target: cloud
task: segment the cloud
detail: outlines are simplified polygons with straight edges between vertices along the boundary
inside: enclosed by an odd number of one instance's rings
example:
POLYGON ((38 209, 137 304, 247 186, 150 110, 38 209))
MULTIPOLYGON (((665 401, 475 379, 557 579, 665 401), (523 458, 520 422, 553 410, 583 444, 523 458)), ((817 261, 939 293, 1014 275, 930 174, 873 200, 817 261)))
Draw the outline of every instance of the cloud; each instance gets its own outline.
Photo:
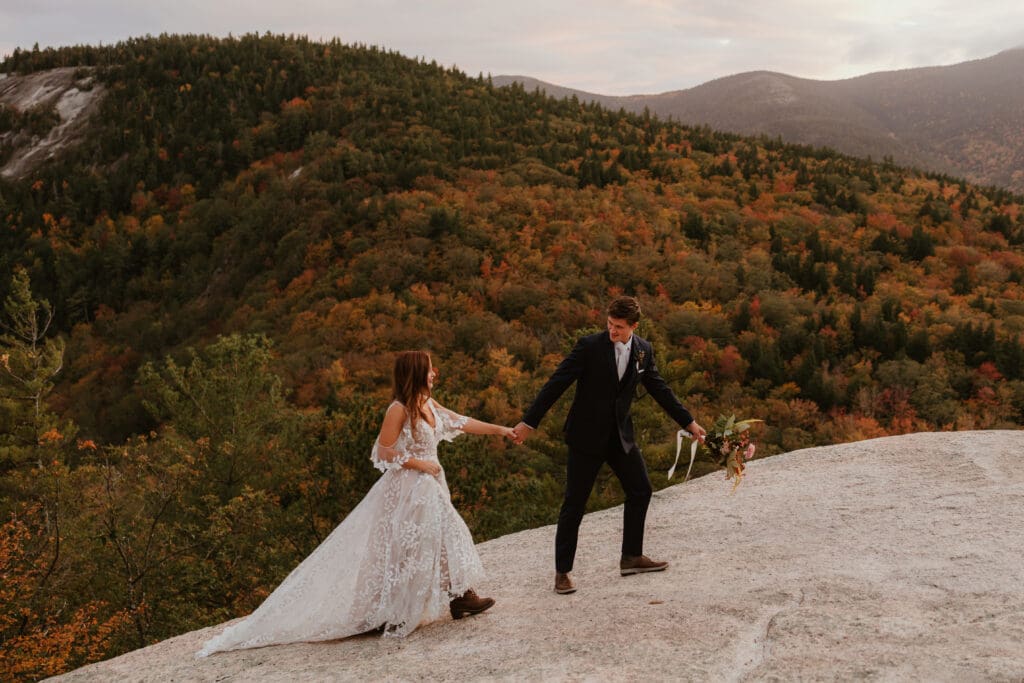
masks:
POLYGON ((651 93, 690 87, 715 78, 746 71, 771 70, 808 78, 835 79, 876 71, 948 63, 987 56, 1024 43, 1024 3, 978 0, 967 6, 947 0, 781 0, 754 3, 744 0, 525 0, 500 4, 467 0, 259 0, 209 3, 205 0, 9 0, 0 6, 0 52, 8 53, 16 46, 112 43, 128 37, 164 33, 243 34, 249 32, 292 33, 380 46, 462 69, 468 73, 522 74, 564 85, 607 94, 651 93))

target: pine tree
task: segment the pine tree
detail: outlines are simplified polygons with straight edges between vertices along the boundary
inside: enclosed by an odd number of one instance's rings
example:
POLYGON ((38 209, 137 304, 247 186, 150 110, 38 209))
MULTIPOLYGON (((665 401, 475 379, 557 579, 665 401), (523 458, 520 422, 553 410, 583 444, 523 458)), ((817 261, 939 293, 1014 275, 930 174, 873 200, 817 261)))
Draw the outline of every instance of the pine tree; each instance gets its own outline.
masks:
POLYGON ((40 446, 56 428, 56 418, 46 408, 45 399, 53 388, 53 380, 62 370, 64 359, 64 342, 58 338, 46 339, 54 317, 54 312, 48 301, 33 299, 29 275, 25 269, 17 267, 11 281, 10 292, 4 303, 3 316, 0 323, 0 427, 0 471, 7 471, 20 466, 35 457, 37 466, 42 467, 40 446))

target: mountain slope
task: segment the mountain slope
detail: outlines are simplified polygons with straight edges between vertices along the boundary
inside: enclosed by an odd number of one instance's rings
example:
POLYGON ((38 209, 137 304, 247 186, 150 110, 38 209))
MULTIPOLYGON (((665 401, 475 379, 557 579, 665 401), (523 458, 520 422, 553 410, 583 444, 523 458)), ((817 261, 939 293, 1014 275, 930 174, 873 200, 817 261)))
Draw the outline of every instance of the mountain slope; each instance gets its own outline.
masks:
POLYGON ((498 601, 486 614, 457 622, 445 618, 397 642, 371 637, 225 653, 196 661, 191 655, 224 625, 197 631, 58 677, 63 682, 175 680, 418 679, 612 680, 639 677, 659 680, 952 679, 1014 680, 1024 675, 1023 627, 1019 616, 1024 607, 1024 577, 1019 560, 1024 550, 1024 536, 1006 531, 1024 525, 1020 498, 1024 493, 1024 474, 1015 464, 1024 445, 1023 432, 965 432, 916 434, 799 451, 752 463, 746 480, 733 496, 722 476, 709 476, 658 492, 649 515, 648 553, 672 562, 666 573, 621 578, 616 570, 622 507, 588 515, 582 526, 576 576, 580 591, 567 597, 552 594, 551 526, 494 539, 478 546, 489 579, 478 589, 498 601))
POLYGON ((949 66, 920 68, 872 74, 838 81, 816 81, 770 72, 750 72, 722 78, 685 90, 660 94, 614 97, 588 94, 516 77, 496 77, 497 85, 518 79, 530 89, 539 87, 559 96, 575 94, 581 101, 596 101, 605 106, 639 112, 646 108, 660 116, 670 116, 683 123, 745 134, 778 135, 790 142, 830 147, 856 156, 890 157, 899 163, 964 177, 975 183, 1003 186, 1022 193, 1024 186, 1024 48, 977 60, 949 66))
MULTIPOLYGON (((911 431, 1014 428, 1024 422, 1024 201, 1006 191, 764 138, 747 138, 509 88, 385 50, 273 36, 162 36, 116 44, 14 54, 0 69, 25 79, 59 67, 89 68, 106 92, 80 141, 20 178, 0 178, 0 296, 5 324, 30 329, 30 294, 53 305, 49 336, 65 341, 63 363, 40 363, 26 336, 0 333, 0 501, 9 545, 0 544, 11 599, 0 601, 0 678, 42 677, 246 613, 356 504, 376 478, 368 457, 386 407, 394 351, 428 348, 441 374, 437 398, 454 410, 493 422, 513 424, 578 336, 602 328, 608 298, 625 291, 640 296, 645 315, 639 333, 654 342, 661 374, 706 427, 722 414, 760 418, 758 456, 911 431), (27 402, 17 379, 29 376, 41 400, 27 402)), ((560 431, 569 402, 563 398, 527 444, 517 447, 491 439, 459 439, 444 457, 454 502, 479 541, 550 522, 558 512, 566 454, 560 431)), ((633 412, 655 489, 664 488, 676 427, 652 400, 639 396, 633 412)), ((615 478, 601 476, 592 499, 595 509, 622 502, 615 478)), ((717 465, 702 453, 694 471, 713 472, 717 465)))

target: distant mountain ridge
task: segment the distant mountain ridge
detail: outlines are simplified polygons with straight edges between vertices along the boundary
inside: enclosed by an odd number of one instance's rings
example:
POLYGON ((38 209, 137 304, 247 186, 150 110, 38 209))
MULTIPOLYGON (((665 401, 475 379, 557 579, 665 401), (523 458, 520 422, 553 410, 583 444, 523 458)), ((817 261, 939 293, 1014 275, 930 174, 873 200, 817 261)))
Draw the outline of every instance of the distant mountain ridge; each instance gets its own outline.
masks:
POLYGON ((693 88, 652 95, 606 96, 571 89, 520 76, 497 76, 492 81, 498 86, 520 81, 527 89, 539 88, 556 97, 570 96, 637 113, 644 110, 691 125, 705 125, 734 133, 778 135, 788 142, 831 147, 847 154, 878 159, 890 157, 898 163, 966 178, 978 184, 1001 186, 1019 193, 1024 192, 1024 48, 1015 48, 987 58, 951 65, 874 73, 838 81, 816 81, 768 71, 756 71, 720 78, 693 88))

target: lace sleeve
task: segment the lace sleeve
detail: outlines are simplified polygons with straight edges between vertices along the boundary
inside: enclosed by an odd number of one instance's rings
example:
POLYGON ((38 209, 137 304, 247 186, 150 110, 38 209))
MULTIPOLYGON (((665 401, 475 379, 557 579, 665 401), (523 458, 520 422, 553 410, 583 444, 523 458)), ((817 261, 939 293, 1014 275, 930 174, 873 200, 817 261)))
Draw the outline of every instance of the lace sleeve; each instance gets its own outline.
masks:
POLYGON ((392 469, 401 469, 406 462, 411 458, 410 454, 401 452, 392 446, 385 446, 375 441, 371 454, 371 460, 375 468, 383 472, 392 469))
POLYGON ((452 441, 456 437, 463 433, 462 428, 469 420, 469 418, 456 413, 434 402, 438 419, 438 423, 437 436, 438 440, 452 441))

